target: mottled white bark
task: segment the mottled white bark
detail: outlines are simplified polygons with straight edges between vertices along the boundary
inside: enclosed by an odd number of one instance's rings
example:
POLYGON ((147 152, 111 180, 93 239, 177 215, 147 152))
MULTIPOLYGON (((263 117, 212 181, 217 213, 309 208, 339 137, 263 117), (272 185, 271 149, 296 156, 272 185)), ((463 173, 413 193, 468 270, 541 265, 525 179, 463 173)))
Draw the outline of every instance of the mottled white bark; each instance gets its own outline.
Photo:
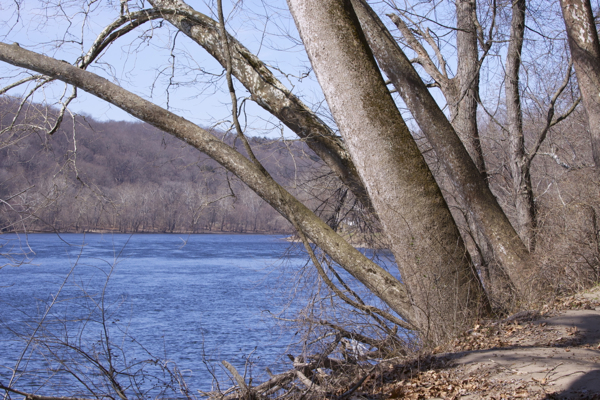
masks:
POLYGON ((487 303, 481 284, 472 267, 461 237, 438 187, 392 99, 370 51, 351 4, 350 0, 287 0, 312 64, 338 126, 388 237, 402 275, 415 307, 415 321, 430 338, 437 340, 470 322, 487 303))

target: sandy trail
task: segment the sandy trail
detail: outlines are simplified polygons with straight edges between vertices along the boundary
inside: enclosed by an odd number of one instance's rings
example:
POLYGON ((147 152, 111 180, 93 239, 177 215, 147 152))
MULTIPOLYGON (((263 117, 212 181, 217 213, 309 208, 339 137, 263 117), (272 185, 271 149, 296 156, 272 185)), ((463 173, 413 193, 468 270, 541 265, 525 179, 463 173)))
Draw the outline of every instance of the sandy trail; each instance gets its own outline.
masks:
POLYGON ((520 313, 502 322, 477 326, 445 347, 438 349, 439 353, 417 362, 392 365, 378 377, 385 382, 379 398, 436 399, 511 399, 515 398, 536 399, 600 399, 600 286, 588 292, 561 299, 555 304, 542 310, 542 316, 536 312, 520 313))
MULTIPOLYGON (((485 350, 454 354, 448 357, 456 364, 457 370, 463 369, 466 375, 486 373, 499 383, 506 385, 506 389, 510 388, 515 396, 541 395, 550 398, 600 398, 600 309, 592 310, 566 310, 557 316, 533 322, 531 327, 516 325, 522 328, 512 341, 514 345, 507 348, 485 350)), ((477 394, 461 398, 480 398, 477 394)))

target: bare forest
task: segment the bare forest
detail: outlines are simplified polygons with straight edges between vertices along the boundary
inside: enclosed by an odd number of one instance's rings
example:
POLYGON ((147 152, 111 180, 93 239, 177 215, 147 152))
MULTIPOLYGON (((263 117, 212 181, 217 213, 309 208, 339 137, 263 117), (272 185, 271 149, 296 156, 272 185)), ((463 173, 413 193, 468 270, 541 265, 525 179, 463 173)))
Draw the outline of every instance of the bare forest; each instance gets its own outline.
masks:
MULTIPOLYGON (((160 232, 200 233, 207 232, 260 233, 291 233, 290 224, 250 190, 211 159, 187 148, 173 138, 146 124, 122 122, 97 122, 90 116, 65 121, 52 138, 34 131, 33 125, 41 125, 48 114, 56 116, 58 110, 48 110, 37 104, 27 104, 15 122, 23 129, 17 143, 0 149, 1 157, 0 173, 2 198, 11 200, 2 204, 0 219, 4 232, 121 232, 125 233, 160 232)), ((259 158, 277 172, 277 179, 289 186, 308 181, 307 171, 302 172, 305 160, 315 156, 300 142, 281 142, 252 137, 259 158)), ((3 127, 11 126, 20 103, 15 98, 5 97, 0 112, 3 127)), ((228 143, 233 144, 234 137, 223 132, 214 132, 228 143)))
MULTIPOLYGON (((347 398, 372 375, 372 361, 400 357, 416 349, 435 349, 483 321, 502 319, 600 282, 600 53, 597 0, 462 0, 426 1, 306 0, 226 2, 169 0, 73 1, 55 0, 30 5, 17 0, 4 11, 0 31, 0 100, 0 223, 3 231, 230 232, 291 232, 303 244, 311 264, 306 272, 319 291, 295 322, 305 336, 306 352, 293 358, 294 369, 253 387, 226 365, 238 387, 225 398, 347 398), (84 92, 125 112, 140 122, 98 122, 91 110, 78 113, 72 109, 84 92), (364 246, 389 249, 394 259, 394 272, 359 249, 364 246), (370 357, 353 358, 342 348, 350 340, 370 346, 370 357), (353 276, 350 284, 340 277, 340 271, 353 276), (50 38, 33 35, 35 25, 50 38)), ((125 399, 136 395, 115 384, 119 377, 112 373, 108 397, 125 399)), ((0 386, 7 393, 21 393, 17 387, 0 386)))

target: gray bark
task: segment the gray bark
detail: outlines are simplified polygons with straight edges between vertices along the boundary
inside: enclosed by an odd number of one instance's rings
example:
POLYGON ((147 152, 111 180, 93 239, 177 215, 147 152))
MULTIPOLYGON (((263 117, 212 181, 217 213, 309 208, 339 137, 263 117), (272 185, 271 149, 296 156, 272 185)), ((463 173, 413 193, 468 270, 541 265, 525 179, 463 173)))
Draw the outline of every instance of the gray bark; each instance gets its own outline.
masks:
MULTIPOLYGON (((493 258, 505 269, 513 283, 524 292, 527 288, 528 277, 532 271, 527 250, 472 160, 454 129, 431 95, 411 63, 382 22, 370 7, 362 0, 353 0, 353 4, 360 20, 364 32, 381 68, 392 82, 435 151, 444 168, 471 215, 472 215, 485 238, 485 242, 490 245, 493 251, 493 258)), ((502 270, 492 275, 502 277, 502 270)))
POLYGON ((472 322, 479 312, 487 308, 487 300, 479 279, 471 264, 458 230, 439 189, 391 97, 377 67, 349 0, 287 0, 290 7, 311 62, 337 124, 371 199, 389 240, 403 279, 414 303, 416 323, 429 338, 435 341, 472 322))
POLYGON ((451 120, 452 124, 465 146, 468 152, 481 174, 486 178, 486 170, 478 131, 477 116, 479 89, 479 57, 477 41, 476 18, 476 0, 456 0, 456 12, 457 28, 456 39, 458 63, 456 76, 450 82, 447 98, 450 104, 450 109, 452 113, 451 120))
POLYGON ((485 165, 479 135, 477 121, 477 113, 479 90, 479 57, 477 44, 476 15, 476 0, 456 0, 457 36, 456 42, 458 59, 458 67, 455 76, 451 78, 448 77, 444 58, 432 37, 428 32, 420 32, 436 53, 440 68, 436 66, 421 43, 415 38, 414 34, 399 16, 392 14, 388 15, 400 31, 407 43, 418 55, 416 60, 434 80, 440 88, 448 103, 451 115, 451 123, 473 161, 484 178, 486 177, 485 165))
MULTIPOLYGON (((342 142, 326 124, 322 121, 299 99, 292 93, 275 77, 264 63, 233 37, 227 35, 231 53, 231 73, 246 87, 255 102, 280 120, 301 138, 305 139, 307 144, 332 170, 368 210, 372 210, 372 205, 354 165, 342 142)), ((150 0, 151 5, 159 9, 174 9, 188 15, 165 14, 164 18, 202 47, 225 68, 227 64, 226 52, 220 35, 218 22, 196 11, 181 0, 150 0)))
POLYGON ((182 140, 208 155, 238 177, 279 212, 339 264, 407 321, 411 321, 411 312, 405 287, 394 277, 350 245, 311 211, 253 163, 238 152, 195 124, 160 107, 126 90, 99 76, 61 61, 26 50, 18 46, 0 43, 0 60, 9 64, 36 71, 80 88, 85 91, 111 103, 138 118, 182 140))
POLYGON ((600 170, 600 45, 591 5, 590 0, 560 0, 568 38, 569 45, 583 103, 587 113, 591 137, 593 158, 597 170, 600 170))
MULTIPOLYGON (((484 180, 488 178, 477 123, 477 113, 479 93, 479 67, 481 62, 477 48, 478 33, 478 25, 475 0, 455 0, 457 25, 456 40, 458 67, 455 76, 451 78, 448 76, 446 62, 435 40, 428 30, 419 30, 419 33, 434 51, 439 65, 439 70, 422 44, 399 16, 391 14, 389 16, 401 32, 407 43, 417 54, 416 60, 434 80, 444 95, 449 107, 451 124, 484 180)), ((482 231, 482 227, 475 221, 472 212, 465 214, 466 222, 466 229, 470 231, 475 242, 475 246, 468 246, 474 258, 481 260, 481 268, 485 275, 496 277, 494 287, 511 288, 507 273, 502 265, 506 260, 499 261, 494 250, 498 250, 497 244, 488 242, 488 233, 482 231)), ((485 282, 490 293, 507 293, 511 290, 490 288, 490 282, 485 282)), ((463 196, 458 193, 459 208, 470 209, 463 196)), ((488 49, 492 42, 483 43, 483 36, 481 38, 483 47, 488 49)), ((455 193, 453 188, 444 186, 444 190, 455 193)), ((495 304, 506 303, 503 299, 496 299, 495 304)))
POLYGON ((528 158, 525 149, 519 82, 519 72, 521 64, 521 52, 524 39, 526 2, 522 0, 513 0, 510 39, 507 55, 505 87, 508 125, 510 167, 515 195, 516 216, 519 236, 531 252, 535 247, 536 220, 535 209, 528 158))

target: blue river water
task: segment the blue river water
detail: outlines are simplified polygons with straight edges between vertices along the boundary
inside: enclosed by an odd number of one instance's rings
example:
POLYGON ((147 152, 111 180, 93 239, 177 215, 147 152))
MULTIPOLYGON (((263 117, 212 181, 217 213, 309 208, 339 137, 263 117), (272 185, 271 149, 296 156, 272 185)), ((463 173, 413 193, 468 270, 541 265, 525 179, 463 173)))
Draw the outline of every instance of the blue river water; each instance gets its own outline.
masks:
POLYGON ((293 332, 281 329, 273 316, 285 311, 287 285, 293 284, 282 277, 282 269, 297 270, 307 262, 303 251, 294 251, 281 236, 258 235, 104 234, 35 234, 23 235, 3 234, 0 238, 1 253, 28 254, 27 260, 18 267, 8 265, 0 269, 0 383, 17 382, 16 386, 34 391, 43 386, 38 393, 64 395, 68 388, 76 387, 80 393, 85 394, 84 385, 75 378, 88 375, 84 383, 102 391, 95 362, 105 365, 114 364, 121 374, 119 379, 153 393, 150 378, 141 383, 128 376, 142 368, 161 382, 173 378, 162 365, 173 373, 175 362, 190 390, 210 390, 214 383, 211 369, 221 380, 224 374, 219 362, 226 359, 243 373, 251 362, 253 373, 262 377, 268 365, 275 373, 281 366, 280 358, 294 339, 293 332))

